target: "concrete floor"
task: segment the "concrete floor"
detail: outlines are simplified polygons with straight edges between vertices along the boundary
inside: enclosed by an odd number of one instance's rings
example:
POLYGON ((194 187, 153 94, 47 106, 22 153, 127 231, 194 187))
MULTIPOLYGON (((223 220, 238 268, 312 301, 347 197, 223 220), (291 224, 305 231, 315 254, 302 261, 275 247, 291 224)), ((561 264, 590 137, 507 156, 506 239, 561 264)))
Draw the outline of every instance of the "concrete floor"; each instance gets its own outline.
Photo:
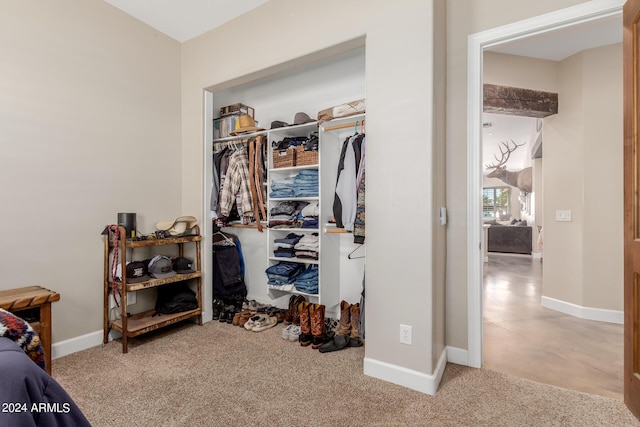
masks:
POLYGON ((483 366, 496 371, 560 387, 623 400, 623 325, 585 320, 541 307, 542 275, 543 262, 527 256, 489 253, 489 262, 484 264, 483 311, 483 366))

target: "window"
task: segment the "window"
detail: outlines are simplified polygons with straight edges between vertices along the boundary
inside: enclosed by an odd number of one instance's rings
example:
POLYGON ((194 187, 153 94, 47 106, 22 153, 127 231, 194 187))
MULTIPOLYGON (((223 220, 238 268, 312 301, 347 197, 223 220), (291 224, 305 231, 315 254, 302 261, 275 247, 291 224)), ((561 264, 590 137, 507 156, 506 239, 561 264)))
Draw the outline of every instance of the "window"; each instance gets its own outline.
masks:
POLYGON ((499 220, 504 219, 508 219, 508 215, 510 212, 510 187, 490 187, 488 188, 483 188, 483 217, 499 220))

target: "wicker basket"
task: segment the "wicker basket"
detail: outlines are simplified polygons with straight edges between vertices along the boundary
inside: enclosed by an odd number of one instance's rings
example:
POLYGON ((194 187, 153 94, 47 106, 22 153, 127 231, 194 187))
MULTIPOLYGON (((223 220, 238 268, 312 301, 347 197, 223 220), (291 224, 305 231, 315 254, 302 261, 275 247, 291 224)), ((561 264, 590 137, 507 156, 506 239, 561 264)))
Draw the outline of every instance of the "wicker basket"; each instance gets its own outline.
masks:
POLYGON ((318 150, 314 150, 306 151, 303 145, 297 146, 296 161, 296 166, 314 165, 318 164, 318 150))
POLYGON ((291 167, 296 165, 296 150, 294 147, 290 147, 290 148, 282 150, 273 150, 273 167, 276 168, 291 167))

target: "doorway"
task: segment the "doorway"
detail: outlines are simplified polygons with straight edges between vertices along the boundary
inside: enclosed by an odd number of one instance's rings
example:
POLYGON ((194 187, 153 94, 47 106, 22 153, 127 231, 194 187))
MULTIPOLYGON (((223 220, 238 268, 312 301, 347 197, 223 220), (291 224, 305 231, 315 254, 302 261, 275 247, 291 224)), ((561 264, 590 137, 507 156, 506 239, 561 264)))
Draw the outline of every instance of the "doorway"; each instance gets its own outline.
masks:
POLYGON ((610 19, 620 19, 622 2, 604 2, 596 4, 588 3, 565 9, 535 18, 470 36, 469 43, 469 62, 468 147, 468 200, 473 200, 468 210, 469 217, 467 233, 468 239, 468 334, 468 358, 470 366, 481 367, 483 351, 483 312, 482 305, 483 261, 482 252, 477 249, 481 247, 482 237, 482 228, 479 222, 482 217, 482 207, 477 200, 482 187, 482 151, 480 143, 482 124, 482 56, 486 49, 508 44, 517 40, 530 42, 537 38, 544 38, 547 44, 552 37, 566 35, 566 31, 572 31, 583 27, 588 29, 610 19))

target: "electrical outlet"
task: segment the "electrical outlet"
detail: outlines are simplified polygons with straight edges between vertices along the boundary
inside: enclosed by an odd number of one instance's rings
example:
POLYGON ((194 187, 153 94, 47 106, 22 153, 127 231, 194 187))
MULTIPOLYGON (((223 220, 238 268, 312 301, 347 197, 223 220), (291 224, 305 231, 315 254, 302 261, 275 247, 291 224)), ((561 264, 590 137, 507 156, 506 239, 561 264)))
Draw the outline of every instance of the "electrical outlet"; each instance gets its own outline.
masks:
MULTIPOLYGON (((113 293, 110 293, 109 298, 109 307, 112 309, 118 307, 120 302, 120 298, 119 294, 116 298, 113 293), (116 303, 116 299, 118 303, 117 305, 116 303)), ((136 304, 137 300, 137 296, 136 292, 129 292, 127 295, 127 306, 133 305, 136 304)))
POLYGON ((412 326, 400 324, 400 343, 406 344, 408 345, 412 345, 412 326))

